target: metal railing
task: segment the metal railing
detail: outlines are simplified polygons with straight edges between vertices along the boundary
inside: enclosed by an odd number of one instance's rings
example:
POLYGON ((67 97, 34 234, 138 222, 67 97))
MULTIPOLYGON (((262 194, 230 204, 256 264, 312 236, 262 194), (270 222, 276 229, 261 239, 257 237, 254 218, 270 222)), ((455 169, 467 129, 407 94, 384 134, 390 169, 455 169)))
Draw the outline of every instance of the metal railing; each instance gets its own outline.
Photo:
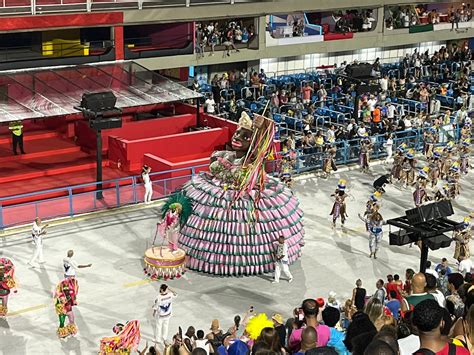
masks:
MULTIPOLYGON (((308 150, 303 148, 298 150, 294 167, 294 173, 297 174, 313 171, 316 169, 321 169, 324 161, 324 154, 321 147, 315 147, 313 152, 308 152, 308 150)), ((356 138, 350 140, 338 141, 334 142, 337 149, 335 160, 337 165, 343 165, 356 163, 359 159, 360 147, 360 139, 356 138)), ((411 148, 418 152, 422 151, 424 145, 423 138, 424 129, 413 129, 410 130, 395 132, 393 139, 393 150, 395 153, 395 148, 405 142, 407 148, 411 148)), ((384 135, 375 135, 370 137, 373 147, 370 156, 371 160, 385 158, 387 154, 384 144, 386 140, 384 135)), ((456 127, 449 131, 440 131, 440 139, 435 144, 435 146, 444 146, 450 141, 458 141, 460 134, 460 128, 456 127)))
MULTIPOLYGON (((140 202, 144 191, 144 187, 140 176, 130 176, 117 179, 103 181, 101 189, 99 189, 99 183, 95 182, 17 195, 0 198, 0 230, 10 226, 22 224, 29 222, 37 216, 44 218, 72 217, 79 214, 123 206, 140 202), (100 193, 103 198, 97 198, 100 193)), ((186 182, 199 170, 203 169, 208 165, 199 165, 191 167, 153 173, 149 174, 153 183, 154 199, 162 198, 167 196, 186 182)))
MULTIPOLYGON (((80 214, 135 204, 143 201, 144 187, 140 176, 131 176, 102 182, 102 188, 98 190, 98 183, 90 183, 0 198, 0 230, 11 226, 29 223, 37 216, 46 219, 65 217, 73 217, 80 214), (103 198, 97 198, 99 191, 103 198)), ((207 165, 199 165, 191 167, 159 172, 150 174, 153 185, 153 199, 160 199, 168 196, 192 178, 197 172, 207 169, 207 165)), ((322 148, 315 147, 313 151, 309 152, 305 149, 298 151, 294 169, 295 173, 313 171, 321 168, 323 160, 322 148)), ((338 165, 353 163, 357 161, 360 148, 360 138, 335 142, 337 148, 336 161, 338 165)), ((423 147, 423 129, 412 129, 407 131, 395 132, 393 139, 395 147, 402 143, 420 152, 423 147)), ((372 159, 377 159, 386 156, 384 145, 385 135, 376 135, 371 137, 373 145, 372 159)), ((457 127, 450 131, 441 132, 437 145, 443 145, 452 140, 457 141, 461 130, 457 127)), ((267 171, 271 174, 278 176, 280 161, 276 159, 267 163, 267 171)))
POLYGON ((8 0, 2 0, 0 3, 0 15, 31 15, 51 13, 86 12, 126 9, 158 8, 165 7, 186 7, 204 5, 232 4, 254 2, 263 2, 266 0, 67 0, 18 0, 14 1, 8 0))

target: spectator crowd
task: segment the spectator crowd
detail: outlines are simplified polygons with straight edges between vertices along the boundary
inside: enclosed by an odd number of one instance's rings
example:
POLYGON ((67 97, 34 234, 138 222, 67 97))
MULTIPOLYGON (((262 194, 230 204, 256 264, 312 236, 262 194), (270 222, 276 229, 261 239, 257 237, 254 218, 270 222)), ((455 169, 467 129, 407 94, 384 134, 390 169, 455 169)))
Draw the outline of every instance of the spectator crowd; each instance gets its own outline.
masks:
POLYGON ((196 23, 195 38, 195 52, 199 58, 204 57, 206 51, 210 49, 209 55, 211 56, 215 54, 216 47, 224 47, 223 56, 230 56, 231 50, 239 51, 236 45, 241 44, 246 44, 254 38, 255 34, 255 28, 253 23, 248 23, 242 19, 237 19, 235 20, 229 20, 221 22, 216 21, 204 22, 200 22, 196 23))
POLYGON ((440 12, 442 11, 435 8, 428 9, 428 6, 421 4, 414 6, 407 6, 387 7, 385 16, 386 28, 391 30, 395 29, 406 28, 422 24, 438 24, 442 22, 447 22, 451 23, 451 30, 458 29, 460 22, 472 21, 472 9, 470 3, 457 3, 459 4, 454 4, 444 10, 445 14, 440 12), (426 21, 422 21, 422 19, 426 19, 426 21))
POLYGON ((402 354, 472 354, 474 349, 474 280, 470 270, 473 264, 454 267, 449 265, 444 257, 434 268, 428 260, 425 273, 417 273, 412 269, 406 269, 404 275, 391 274, 377 281, 370 293, 364 288, 361 279, 357 280, 347 299, 339 299, 336 293, 332 291, 325 297, 306 298, 292 310, 280 310, 270 315, 260 313, 252 307, 244 314, 235 315, 223 320, 213 319, 207 331, 190 325, 184 334, 181 329, 173 336, 171 343, 165 345, 165 353, 176 354, 208 355, 212 353, 223 355, 239 355, 256 354, 260 355, 291 354, 304 355, 329 354, 391 355, 402 354))
POLYGON ((373 137, 374 151, 381 151, 388 140, 396 136, 400 137, 407 136, 411 130, 435 128, 442 143, 457 138, 453 130, 472 122, 469 110, 470 105, 471 73, 470 60, 472 56, 471 51, 468 47, 454 44, 431 54, 427 51, 421 54, 416 50, 402 58, 398 64, 387 67, 383 66, 378 58, 371 64, 373 77, 371 82, 376 84, 379 90, 357 96, 357 83, 344 77, 347 63, 321 72, 317 80, 308 80, 297 83, 290 81, 284 82, 273 80, 267 76, 263 69, 249 73, 245 70, 232 70, 221 75, 215 74, 211 82, 211 92, 204 106, 208 113, 215 113, 232 120, 238 120, 242 111, 253 111, 249 104, 254 103, 257 107, 256 112, 261 113, 266 109, 265 114, 279 122, 286 119, 287 124, 281 134, 287 137, 288 149, 302 152, 307 154, 323 152, 326 145, 344 141, 357 145, 358 140, 368 136, 373 137), (336 119, 326 117, 330 111, 339 113, 336 119), (357 110, 357 115, 352 114, 355 106, 357 110))
POLYGON ((333 22, 334 20, 334 32, 338 33, 355 32, 365 32, 370 31, 376 27, 376 19, 374 13, 372 9, 365 9, 361 10, 354 9, 350 10, 333 12, 332 17, 333 22))

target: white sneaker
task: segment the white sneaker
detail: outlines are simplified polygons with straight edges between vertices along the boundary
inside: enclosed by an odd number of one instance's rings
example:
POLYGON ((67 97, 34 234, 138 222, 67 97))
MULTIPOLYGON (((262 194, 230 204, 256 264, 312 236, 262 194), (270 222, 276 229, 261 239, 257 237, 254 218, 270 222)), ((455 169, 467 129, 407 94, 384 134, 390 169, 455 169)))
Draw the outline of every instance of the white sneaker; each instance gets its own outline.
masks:
POLYGON ((274 284, 279 283, 279 281, 274 280, 270 283, 274 284))
POLYGON ((288 283, 291 283, 293 280, 293 278, 290 278, 288 281, 288 283))

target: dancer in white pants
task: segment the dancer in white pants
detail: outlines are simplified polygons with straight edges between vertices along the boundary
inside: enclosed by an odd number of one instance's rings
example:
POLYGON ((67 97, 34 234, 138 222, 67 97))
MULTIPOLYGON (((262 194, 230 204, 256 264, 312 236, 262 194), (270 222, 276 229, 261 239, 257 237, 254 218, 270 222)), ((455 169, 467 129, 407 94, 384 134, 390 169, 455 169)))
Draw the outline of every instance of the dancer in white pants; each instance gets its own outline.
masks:
POLYGON ((149 166, 145 165, 142 167, 142 171, 141 175, 144 183, 145 191, 144 200, 145 204, 149 204, 151 202, 153 193, 152 181, 151 180, 149 174, 151 172, 151 168, 149 166))
POLYGON ((288 282, 293 282, 293 277, 289 269, 288 246, 283 235, 278 238, 278 244, 275 256, 275 270, 273 283, 279 283, 280 277, 282 271, 288 278, 288 282))
POLYGON ((368 214, 366 219, 359 214, 359 218, 366 223, 366 227, 369 234, 369 247, 370 253, 369 258, 372 258, 377 259, 377 254, 383 235, 382 226, 386 224, 386 222, 378 211, 379 205, 374 205, 372 213, 368 214))
POLYGON ((393 153, 393 136, 392 134, 388 134, 387 139, 384 145, 386 149, 387 155, 386 160, 385 158, 385 163, 387 163, 392 159, 393 153))
POLYGON ((169 321, 171 317, 172 313, 172 301, 178 295, 175 291, 170 289, 166 284, 162 284, 159 289, 159 293, 154 302, 153 309, 153 315, 155 319, 156 323, 155 332, 155 342, 162 344, 165 344, 168 336, 168 331, 169 321))
POLYGON ((38 263, 45 263, 43 253, 43 235, 46 234, 46 227, 49 225, 43 225, 41 220, 38 216, 33 223, 32 232, 33 244, 35 244, 35 251, 32 257, 28 263, 32 267, 34 262, 38 261, 38 263))

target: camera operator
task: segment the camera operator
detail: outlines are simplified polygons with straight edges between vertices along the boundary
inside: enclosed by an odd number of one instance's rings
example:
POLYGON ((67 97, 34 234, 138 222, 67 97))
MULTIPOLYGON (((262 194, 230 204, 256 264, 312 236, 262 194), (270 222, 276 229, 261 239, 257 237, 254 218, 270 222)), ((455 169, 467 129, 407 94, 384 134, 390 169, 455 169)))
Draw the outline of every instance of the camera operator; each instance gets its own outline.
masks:
POLYGON ((296 310, 295 318, 301 321, 301 326, 297 329, 293 330, 289 339, 288 344, 293 353, 299 351, 301 344, 302 334, 305 327, 312 327, 316 329, 317 335, 317 346, 319 347, 326 346, 330 338, 330 328, 325 325, 319 324, 318 320, 317 320, 319 312, 319 307, 314 299, 307 299, 303 301, 301 308, 296 310))

